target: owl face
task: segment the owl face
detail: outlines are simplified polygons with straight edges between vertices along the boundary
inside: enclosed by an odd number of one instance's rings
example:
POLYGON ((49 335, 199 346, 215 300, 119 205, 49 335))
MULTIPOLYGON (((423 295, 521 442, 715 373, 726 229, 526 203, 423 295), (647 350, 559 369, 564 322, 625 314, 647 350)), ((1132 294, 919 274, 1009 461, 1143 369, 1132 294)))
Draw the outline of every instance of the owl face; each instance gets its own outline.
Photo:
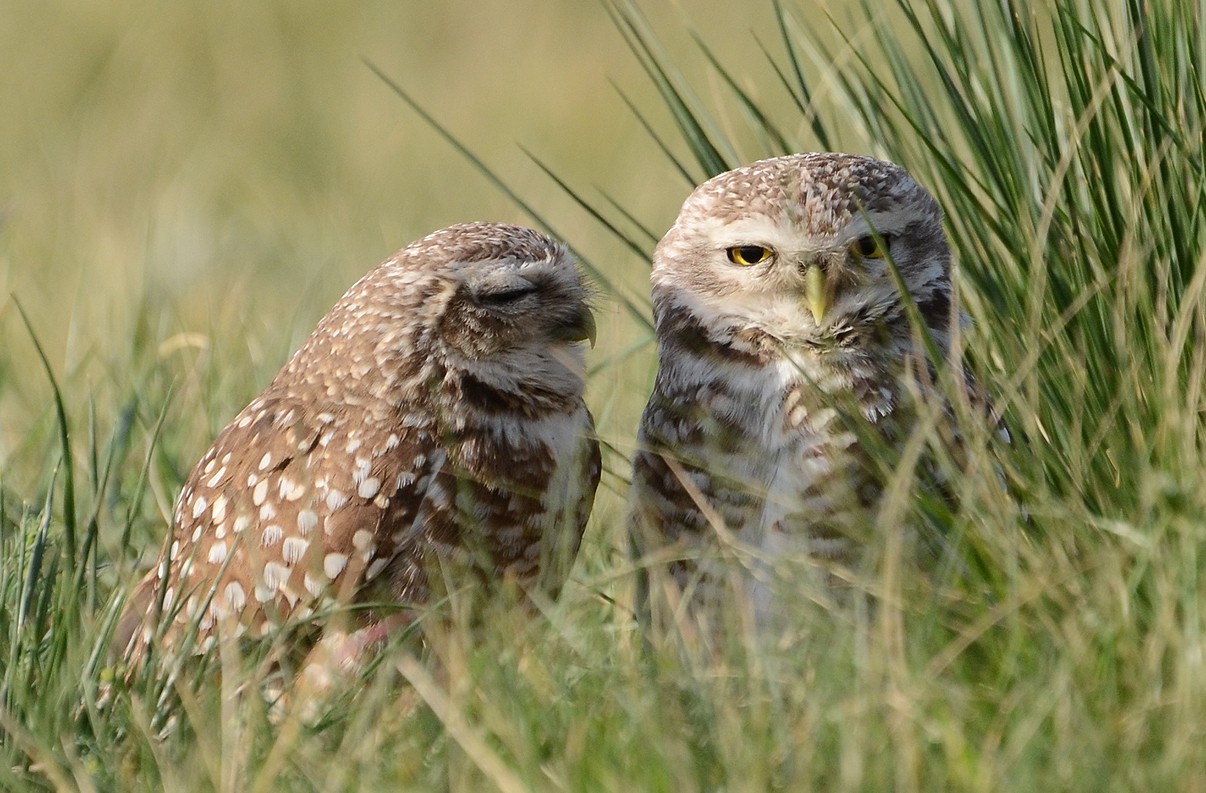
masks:
POLYGON ((567 251, 559 246, 550 248, 547 254, 535 259, 504 258, 465 262, 451 268, 449 304, 443 318, 444 329, 465 328, 469 333, 447 333, 452 345, 463 355, 474 358, 503 355, 523 349, 571 349, 580 355, 582 346, 574 343, 595 339, 595 322, 587 303, 587 292, 567 251))
POLYGON ((590 293, 579 274, 572 255, 563 245, 530 229, 506 225, 474 223, 450 227, 437 232, 403 250, 393 265, 395 282, 407 281, 400 308, 421 318, 427 330, 421 338, 407 340, 413 355, 422 358, 439 357, 482 373, 489 370, 509 379, 518 376, 549 375, 576 378, 580 390, 584 367, 581 341, 595 341, 595 322, 588 303, 590 293))
POLYGON ((686 201, 677 221, 658 246, 653 277, 654 306, 660 317, 676 305, 706 319, 708 326, 726 333, 763 334, 790 348, 804 347, 818 353, 853 352, 882 344, 885 326, 907 323, 902 295, 890 266, 895 265, 910 295, 939 328, 949 315, 950 254, 940 223, 940 210, 931 196, 898 166, 864 157, 826 154, 786 156, 760 162, 721 175, 701 185, 686 201))

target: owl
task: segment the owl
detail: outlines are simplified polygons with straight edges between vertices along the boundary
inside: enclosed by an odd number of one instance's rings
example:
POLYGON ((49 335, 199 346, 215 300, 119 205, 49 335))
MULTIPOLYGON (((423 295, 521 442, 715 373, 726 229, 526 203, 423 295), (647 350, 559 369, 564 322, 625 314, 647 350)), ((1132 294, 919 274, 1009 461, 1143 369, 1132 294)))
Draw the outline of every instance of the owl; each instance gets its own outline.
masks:
POLYGON ((658 355, 655 385, 642 418, 633 474, 631 527, 638 554, 671 553, 674 579, 699 593, 724 565, 706 560, 723 545, 745 560, 744 584, 759 617, 783 610, 770 584, 775 560, 804 558, 826 592, 847 580, 876 539, 874 514, 882 491, 882 458, 906 436, 917 401, 912 397, 932 366, 924 336, 908 317, 912 300, 939 356, 945 356, 960 313, 952 309, 951 258, 936 200, 899 166, 867 157, 833 153, 810 153, 771 158, 720 175, 700 185, 686 200, 677 219, 656 248, 651 279, 658 355))
MULTIPOLYGON (((280 626, 316 619, 334 606, 387 602, 401 607, 422 605, 451 568, 488 581, 506 580, 553 594, 566 577, 578 549, 600 474, 600 453, 584 399, 584 344, 595 337, 595 322, 575 262, 564 246, 537 231, 509 225, 471 222, 437 231, 401 250, 351 286, 266 388, 226 426, 189 475, 175 504, 171 533, 162 556, 131 597, 115 634, 133 664, 140 664, 157 634, 163 647, 205 651, 221 638, 263 635, 280 626)), ((362 648, 405 623, 413 612, 352 609, 356 623, 348 638, 362 648)))

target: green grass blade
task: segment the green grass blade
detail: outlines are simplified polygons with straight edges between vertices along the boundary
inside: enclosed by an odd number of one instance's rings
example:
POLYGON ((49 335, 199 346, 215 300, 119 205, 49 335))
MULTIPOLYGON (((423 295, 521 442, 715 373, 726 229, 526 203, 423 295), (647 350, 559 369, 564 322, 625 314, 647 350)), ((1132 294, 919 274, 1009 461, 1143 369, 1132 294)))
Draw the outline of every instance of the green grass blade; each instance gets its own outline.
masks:
POLYGON ((48 359, 34 330, 33 326, 20 302, 14 298, 14 303, 33 343, 53 392, 53 399, 58 427, 58 434, 63 472, 63 508, 65 539, 64 555, 69 570, 74 569, 77 551, 75 505, 75 486, 69 425, 62 394, 48 359))

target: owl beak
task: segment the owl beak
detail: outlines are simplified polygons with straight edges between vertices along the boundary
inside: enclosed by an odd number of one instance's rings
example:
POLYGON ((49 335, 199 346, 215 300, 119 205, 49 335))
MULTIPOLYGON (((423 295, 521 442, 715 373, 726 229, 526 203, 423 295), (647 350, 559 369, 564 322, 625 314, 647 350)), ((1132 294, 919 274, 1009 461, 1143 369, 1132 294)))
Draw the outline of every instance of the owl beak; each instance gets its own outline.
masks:
POLYGON ((565 341, 589 341, 591 348, 595 346, 597 335, 597 328, 594 316, 587 306, 581 305, 575 317, 558 328, 555 334, 555 338, 565 341))
POLYGON ((820 267, 813 265, 806 270, 804 276, 804 288, 805 300, 816 324, 820 325, 832 301, 831 289, 825 274, 820 267))

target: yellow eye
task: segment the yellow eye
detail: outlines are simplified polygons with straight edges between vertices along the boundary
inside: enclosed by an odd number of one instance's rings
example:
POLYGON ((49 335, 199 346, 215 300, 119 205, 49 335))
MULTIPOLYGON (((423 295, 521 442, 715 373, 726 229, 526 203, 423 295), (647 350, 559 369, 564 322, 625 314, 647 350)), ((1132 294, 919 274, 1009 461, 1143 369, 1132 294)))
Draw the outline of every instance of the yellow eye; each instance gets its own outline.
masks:
POLYGON ((774 254, 769 248, 758 245, 742 245, 728 248, 726 252, 729 260, 736 264, 747 266, 758 264, 770 258, 774 254))
POLYGON ((876 259, 883 258, 887 253, 889 245, 888 237, 882 235, 878 237, 871 235, 867 235, 860 238, 850 246, 849 251, 851 255, 866 259, 876 259))

